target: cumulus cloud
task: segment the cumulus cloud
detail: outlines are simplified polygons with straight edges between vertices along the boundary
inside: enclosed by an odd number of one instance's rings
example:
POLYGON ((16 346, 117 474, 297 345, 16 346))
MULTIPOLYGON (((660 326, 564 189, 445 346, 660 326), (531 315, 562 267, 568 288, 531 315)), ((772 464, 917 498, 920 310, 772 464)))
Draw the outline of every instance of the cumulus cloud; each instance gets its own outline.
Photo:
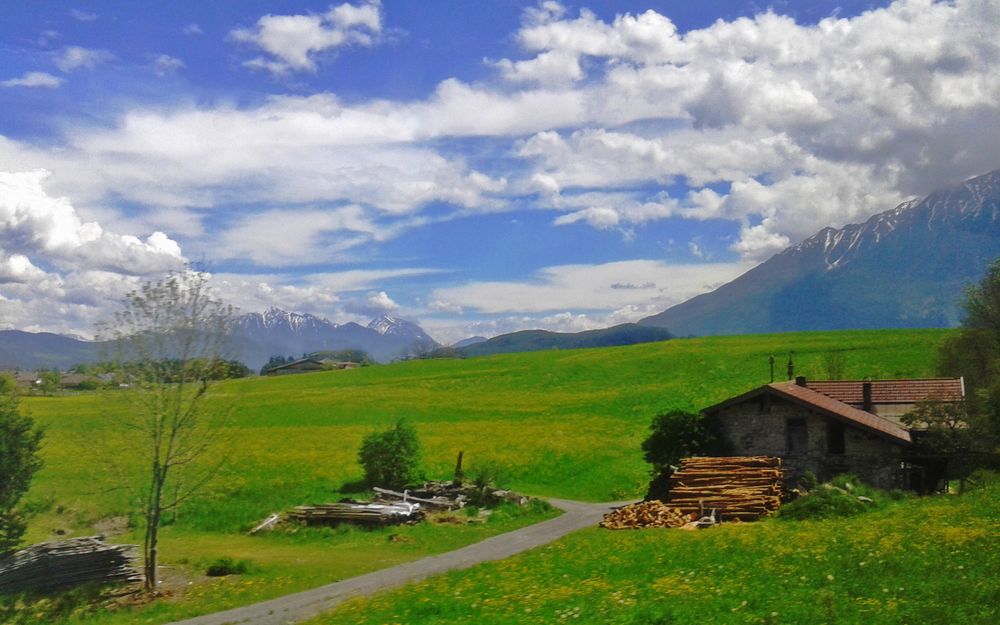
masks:
POLYGON ((399 305, 384 291, 379 291, 375 292, 369 292, 365 296, 346 303, 344 308, 346 312, 351 313, 365 317, 376 317, 381 315, 394 313, 399 310, 399 305))
POLYGON ((45 72, 35 71, 31 71, 18 78, 13 78, 0 82, 3 87, 56 88, 60 86, 65 80, 45 72))
POLYGON ((43 185, 47 171, 0 172, 0 301, 0 326, 34 330, 88 332, 97 319, 106 318, 109 306, 119 300, 145 276, 183 267, 185 260, 177 243, 161 232, 155 232, 143 239, 132 235, 109 232, 97 223, 83 221, 67 199, 49 196, 43 185))
POLYGON ((164 76, 172 74, 185 67, 185 63, 180 59, 171 56, 166 54, 159 54, 153 61, 152 66, 155 73, 159 76, 164 76))
POLYGON ((323 14, 291 15, 267 15, 260 18, 254 28, 234 29, 230 34, 231 40, 256 46, 267 53, 270 57, 257 57, 245 63, 248 67, 267 70, 278 75, 294 71, 316 71, 316 57, 325 52, 352 45, 368 47, 374 44, 382 27, 379 3, 375 1, 357 5, 347 3, 333 7, 323 14))
MULTIPOLYGON (((581 128, 563 132, 541 131, 519 145, 518 154, 535 165, 531 183, 549 193, 571 188, 666 186, 678 178, 694 188, 679 211, 665 211, 661 214, 732 219, 741 223, 744 236, 733 248, 749 258, 762 258, 783 243, 807 236, 820 227, 861 219, 900 200, 1000 165, 993 148, 1000 125, 1000 79, 993 69, 1000 60, 1000 25, 996 3, 974 0, 949 3, 926 0, 905 0, 851 18, 829 17, 812 26, 769 12, 680 34, 669 19, 652 11, 604 22, 586 9, 571 17, 564 9, 532 11, 516 36, 529 58, 496 62, 504 79, 580 83, 587 113, 581 128), (665 123, 626 129, 620 125, 652 118, 665 123), (732 184, 732 196, 702 186, 714 183, 732 184), (773 208, 758 200, 766 194, 773 208)), ((584 222, 603 229, 613 223, 612 208, 591 207, 560 217, 557 223, 584 222)))
POLYGON ((199 24, 195 23, 191 23, 183 27, 182 32, 184 35, 193 36, 203 35, 204 33, 202 29, 199 24))
POLYGON ((90 49, 78 46, 68 46, 55 56, 54 61, 57 67, 62 71, 66 73, 72 72, 78 69, 91 69, 103 63, 111 60, 115 58, 113 54, 105 50, 95 49, 90 49))
POLYGON ((55 198, 48 195, 42 184, 49 174, 44 170, 17 173, 0 172, 0 240, 5 251, 42 256, 48 261, 65 268, 85 268, 109 270, 130 274, 152 273, 175 268, 184 261, 179 245, 161 232, 154 232, 143 241, 133 235, 118 235, 107 232, 96 222, 83 222, 66 198, 55 198))

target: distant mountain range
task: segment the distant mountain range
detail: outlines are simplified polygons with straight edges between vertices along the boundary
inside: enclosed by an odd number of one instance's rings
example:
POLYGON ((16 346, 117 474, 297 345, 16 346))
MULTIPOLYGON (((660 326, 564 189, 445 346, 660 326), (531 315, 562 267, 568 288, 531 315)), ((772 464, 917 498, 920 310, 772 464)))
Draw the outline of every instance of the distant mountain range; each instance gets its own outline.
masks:
MULTIPOLYGON (((378 362, 388 362, 394 359, 418 355, 440 346, 416 324, 390 316, 381 316, 371 321, 367 327, 355 323, 337 324, 310 314, 301 314, 272 308, 262 313, 243 314, 235 320, 232 334, 233 356, 257 371, 272 356, 300 356, 305 353, 328 351, 361 350, 378 362)), ((25 369, 54 368, 64 369, 76 364, 94 362, 101 358, 101 344, 55 334, 0 330, 0 368, 21 368, 25 369)))
POLYGON ((679 335, 718 335, 831 329, 948 327, 959 324, 964 288, 981 280, 989 263, 1000 256, 1000 169, 873 216, 863 224, 852 224, 841 229, 825 228, 803 242, 789 248, 723 286, 640 321, 643 326, 664 327, 679 335))
POLYGON ((479 340, 469 344, 452 346, 431 352, 429 356, 451 356, 468 357, 517 352, 524 352, 557 349, 570 349, 618 346, 661 341, 673 338, 673 334, 664 328, 645 327, 634 324, 622 324, 611 328, 571 333, 563 333, 541 330, 527 330, 502 335, 486 340, 479 340))
POLYGON ((15 330, 2 330, 0 334, 0 369, 11 368, 36 369, 65 369, 75 364, 97 361, 100 357, 101 344, 51 333, 34 333, 15 330))
POLYGON ((337 324, 310 314, 301 314, 272 308, 262 313, 251 313, 240 316, 236 321, 233 334, 238 358, 254 369, 258 369, 273 355, 295 356, 320 351, 359 350, 366 352, 377 362, 388 362, 394 359, 418 355, 438 347, 438 343, 429 336, 415 323, 386 315, 374 319, 366 327, 355 323, 337 324))

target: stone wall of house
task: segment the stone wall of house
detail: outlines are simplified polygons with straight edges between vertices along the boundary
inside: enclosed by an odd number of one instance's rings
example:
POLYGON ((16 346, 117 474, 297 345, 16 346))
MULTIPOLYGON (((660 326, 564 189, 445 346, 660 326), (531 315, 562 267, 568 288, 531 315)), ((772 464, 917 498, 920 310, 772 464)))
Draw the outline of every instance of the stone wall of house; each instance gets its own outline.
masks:
POLYGON ((899 469, 901 460, 902 446, 849 424, 844 425, 844 453, 833 453, 829 451, 827 438, 831 419, 779 398, 764 395, 714 413, 723 436, 734 455, 760 455, 782 457, 786 483, 794 487, 806 472, 811 470, 822 482, 840 473, 851 472, 871 485, 881 488, 901 488, 903 477, 899 469), (788 419, 804 419, 806 426, 806 447, 802 453, 789 453, 788 419))

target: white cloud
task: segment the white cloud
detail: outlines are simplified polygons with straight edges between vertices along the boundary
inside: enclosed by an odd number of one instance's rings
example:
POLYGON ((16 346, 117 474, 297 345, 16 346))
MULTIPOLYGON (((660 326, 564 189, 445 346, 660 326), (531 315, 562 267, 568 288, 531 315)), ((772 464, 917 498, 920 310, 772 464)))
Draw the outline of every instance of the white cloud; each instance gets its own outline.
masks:
POLYGON ((27 72, 19 78, 13 78, 0 82, 3 87, 56 88, 60 86, 64 80, 60 78, 44 72, 36 71, 27 72))
MULTIPOLYGON (((826 225, 838 225, 890 207, 897 201, 999 166, 994 146, 1000 138, 1000 77, 994 69, 1000 60, 1000 11, 994 3, 977 0, 947 2, 905 0, 850 18, 831 17, 811 26, 770 12, 679 34, 668 19, 651 11, 604 22, 586 10, 571 18, 562 10, 532 12, 517 37, 529 58, 496 62, 504 78, 520 82, 544 71, 546 81, 578 82, 587 116, 582 128, 565 133, 542 131, 518 146, 518 154, 535 166, 529 177, 534 188, 552 194, 569 188, 600 189, 669 184, 681 176, 695 188, 677 210, 665 210, 659 215, 733 219, 743 224, 744 238, 733 247, 750 258, 761 258, 783 242, 797 240, 826 225), (607 126, 657 118, 666 123, 626 130, 607 126), (698 186, 720 182, 734 185, 731 195, 698 186)), ((626 221, 615 207, 594 206, 560 217, 556 223, 585 222, 601 229, 626 221)))
POLYGON ((193 36, 203 35, 204 33, 202 29, 199 24, 195 23, 191 23, 183 27, 182 32, 184 35, 193 36))
POLYGON ((129 274, 153 273, 177 267, 184 262, 179 245, 161 232, 155 232, 143 241, 133 235, 118 235, 105 231, 97 222, 83 222, 67 199, 50 197, 41 184, 49 174, 44 171, 14 173, 0 172, 0 243, 5 252, 24 255, 28 258, 38 256, 65 269, 88 269, 112 271, 129 274))
POLYGON ((68 46, 61 51, 55 58, 55 64, 62 71, 68 73, 82 68, 87 69, 92 69, 98 65, 111 60, 115 58, 113 54, 105 50, 94 49, 90 49, 78 46, 68 46))
POLYGON ((399 305, 384 291, 369 292, 362 298, 347 302, 344 309, 348 313, 362 316, 364 318, 376 317, 381 315, 394 313, 399 310, 399 305))
POLYGON ((177 243, 161 232, 154 232, 143 240, 133 235, 109 232, 96 222, 84 222, 67 199, 49 196, 42 184, 47 175, 44 171, 14 173, 0 172, 0 302, 0 328, 13 327, 33 331, 76 332, 88 335, 95 321, 108 318, 113 306, 145 276, 183 267, 185 260, 177 243))
POLYGON ((70 15, 75 19, 82 22, 92 22, 98 20, 98 15, 95 13, 88 12, 77 9, 70 10, 70 15))
POLYGON ((355 5, 347 3, 331 8, 324 14, 292 15, 267 15, 260 18, 254 28, 234 29, 229 35, 234 41, 251 44, 265 51, 271 58, 258 57, 245 63, 250 68, 265 69, 279 75, 292 71, 316 71, 316 57, 324 52, 351 45, 370 46, 374 44, 376 36, 381 32, 380 6, 376 1, 363 4, 355 5))
POLYGON ((431 295, 432 300, 445 301, 462 308, 486 314, 556 312, 571 310, 581 311, 614 310, 629 306, 647 306, 660 310, 711 289, 737 276, 753 266, 745 263, 712 263, 680 265, 648 260, 632 260, 593 265, 566 265, 543 268, 531 281, 489 282, 474 282, 459 286, 436 289, 431 295), (639 288, 621 288, 625 284, 634 284, 639 288))
POLYGON ((159 76, 164 76, 172 74, 185 67, 185 63, 180 59, 171 56, 166 54, 159 54, 154 60, 152 65, 155 73, 159 76))
POLYGON ((351 248, 388 235, 368 218, 361 206, 351 205, 329 210, 308 209, 304 210, 276 209, 241 217, 236 225, 221 234, 216 247, 219 259, 247 259, 262 265, 281 266, 327 262, 351 248))

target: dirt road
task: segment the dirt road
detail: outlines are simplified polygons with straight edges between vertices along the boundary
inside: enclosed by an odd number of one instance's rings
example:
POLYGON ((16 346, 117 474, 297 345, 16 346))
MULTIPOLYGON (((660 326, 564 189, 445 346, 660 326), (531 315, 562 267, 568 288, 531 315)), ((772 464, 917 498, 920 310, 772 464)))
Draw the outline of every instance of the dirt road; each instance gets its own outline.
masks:
POLYGON ((370 594, 449 571, 464 569, 486 561, 500 560, 535 547, 549 543, 571 532, 597 524, 604 513, 621 503, 593 504, 550 498, 550 503, 565 512, 559 517, 487 539, 450 552, 399 565, 305 591, 242 607, 175 622, 168 625, 283 625, 300 622, 330 610, 348 598, 370 594))

